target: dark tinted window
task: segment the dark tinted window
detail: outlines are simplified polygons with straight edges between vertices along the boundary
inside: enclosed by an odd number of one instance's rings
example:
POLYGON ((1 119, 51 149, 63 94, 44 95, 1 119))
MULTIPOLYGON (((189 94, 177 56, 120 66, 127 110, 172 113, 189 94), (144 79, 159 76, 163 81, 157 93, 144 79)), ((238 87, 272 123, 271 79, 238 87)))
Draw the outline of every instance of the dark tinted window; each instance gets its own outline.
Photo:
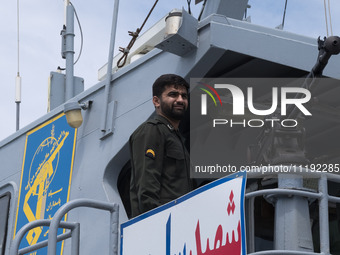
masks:
POLYGON ((10 195, 8 194, 4 195, 0 195, 0 254, 3 255, 5 254, 6 241, 7 233, 9 209, 10 199, 10 195))

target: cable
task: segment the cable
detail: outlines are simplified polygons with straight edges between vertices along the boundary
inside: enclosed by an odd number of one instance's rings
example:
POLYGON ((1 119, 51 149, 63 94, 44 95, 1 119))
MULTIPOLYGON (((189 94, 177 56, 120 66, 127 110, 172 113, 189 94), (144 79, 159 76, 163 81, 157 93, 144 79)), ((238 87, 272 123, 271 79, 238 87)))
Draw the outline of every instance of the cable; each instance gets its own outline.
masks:
POLYGON ((117 63, 117 67, 120 68, 124 66, 126 62, 127 58, 127 57, 139 34, 143 28, 149 17, 150 16, 159 0, 156 0, 153 6, 149 12, 143 23, 140 28, 137 28, 135 32, 129 31, 128 32, 129 35, 133 37, 126 48, 120 47, 119 46, 119 51, 123 53, 123 56, 119 59, 117 63))
MULTIPOLYGON (((81 56, 83 48, 83 41, 84 41, 83 37, 83 33, 80 21, 74 5, 70 2, 69 2, 73 7, 75 16, 77 21, 80 32, 81 39, 81 43, 79 53, 77 58, 75 62, 74 61, 74 65, 78 62, 81 56)), ((58 66, 57 70, 63 71, 67 69, 65 68, 61 68, 63 67, 58 66)), ((65 0, 61 0, 63 1, 65 0)))
POLYGON ((244 13, 244 20, 248 19, 247 18, 247 8, 248 10, 247 6, 244 13))
POLYGON ((191 12, 191 0, 187 0, 188 6, 188 12, 191 16, 192 13, 191 12))
POLYGON ((201 17, 205 8, 205 7, 207 0, 204 0, 203 5, 202 3, 202 7, 200 13, 198 17, 198 21, 202 20, 201 19, 201 17))
POLYGON ((198 17, 198 21, 202 20, 201 19, 201 17, 205 8, 205 7, 207 0, 203 0, 205 1, 203 2, 201 10, 198 17))
POLYGON ((286 0, 285 3, 284 11, 282 23, 282 30, 284 27, 286 13, 287 5, 288 0, 286 0))
POLYGON ((70 2, 70 3, 73 7, 75 15, 75 17, 76 17, 80 32, 81 37, 81 41, 80 50, 77 58, 75 62, 74 61, 74 66, 77 63, 80 58, 81 54, 82 54, 83 44, 83 33, 80 21, 78 16, 76 10, 75 6, 70 2))

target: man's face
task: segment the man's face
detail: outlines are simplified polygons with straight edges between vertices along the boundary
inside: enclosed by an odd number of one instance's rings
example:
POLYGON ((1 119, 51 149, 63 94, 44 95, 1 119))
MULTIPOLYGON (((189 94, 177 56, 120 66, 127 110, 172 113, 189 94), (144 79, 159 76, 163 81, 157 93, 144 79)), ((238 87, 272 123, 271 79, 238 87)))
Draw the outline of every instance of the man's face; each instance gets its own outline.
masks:
MULTIPOLYGON (((179 120, 183 117, 188 106, 188 98, 187 89, 183 86, 178 85, 178 86, 171 85, 166 87, 165 92, 164 90, 159 100, 159 114, 163 115, 166 117, 171 118, 169 119, 179 120)), ((157 109, 157 105, 155 105, 156 107, 157 109)))

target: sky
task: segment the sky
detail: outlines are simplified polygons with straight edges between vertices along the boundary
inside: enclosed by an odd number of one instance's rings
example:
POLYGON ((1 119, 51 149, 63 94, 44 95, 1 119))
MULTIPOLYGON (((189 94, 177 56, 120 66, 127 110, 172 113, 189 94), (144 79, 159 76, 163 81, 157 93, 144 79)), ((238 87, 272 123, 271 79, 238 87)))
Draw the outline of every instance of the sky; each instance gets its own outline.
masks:
MULTIPOLYGON (((19 0, 19 65, 18 61, 17 12, 17 0, 2 1, 0 12, 0 32, 1 36, 0 45, 0 113, 1 117, 0 126, 0 141, 16 131, 15 78, 19 69, 22 80, 22 101, 20 105, 20 129, 44 115, 47 111, 48 78, 51 71, 56 71, 58 66, 65 67, 65 62, 61 57, 61 43, 60 32, 63 26, 64 14, 64 5, 63 0, 37 0, 25 1, 19 0)), ((98 70, 107 62, 108 56, 114 0, 86 1, 72 0, 80 21, 84 37, 83 50, 80 58, 74 69, 75 75, 85 78, 85 90, 97 83, 98 70)), ((285 21, 284 30, 314 38, 326 36, 324 1, 330 4, 332 21, 333 35, 340 35, 340 0, 288 0, 285 21)), ((126 47, 131 38, 127 31, 135 31, 142 23, 155 1, 151 0, 120 0, 117 32, 115 46, 115 54, 118 53, 118 47, 126 47)), ((281 24, 286 0, 249 0, 250 7, 247 12, 253 24, 274 28, 281 24)), ((143 29, 142 33, 174 8, 187 8, 187 0, 160 0, 143 29)), ((80 47, 80 36, 79 29, 75 20, 75 59, 78 55, 80 47)), ((195 6, 194 0, 192 0, 191 6, 194 16, 197 17, 201 9, 201 3, 195 6)))

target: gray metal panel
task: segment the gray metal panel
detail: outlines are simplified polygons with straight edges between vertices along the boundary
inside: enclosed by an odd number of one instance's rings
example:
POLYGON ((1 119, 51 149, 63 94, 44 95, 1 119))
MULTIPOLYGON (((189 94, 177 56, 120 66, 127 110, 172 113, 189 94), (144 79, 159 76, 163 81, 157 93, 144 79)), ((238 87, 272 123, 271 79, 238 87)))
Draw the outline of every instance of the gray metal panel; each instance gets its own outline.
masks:
MULTIPOLYGON (((271 29, 234 20, 219 16, 212 16, 210 26, 210 37, 212 46, 235 52, 256 58, 262 59, 306 71, 310 71, 316 61, 318 52, 317 47, 317 40, 275 29, 271 29)), ((326 68, 324 74, 336 78, 340 78, 337 66, 339 66, 340 62, 339 58, 333 57, 326 68)))
POLYGON ((227 0, 229 1, 223 0, 208 0, 202 15, 202 19, 212 14, 221 14, 227 17, 229 17, 237 19, 242 19, 244 15, 246 8, 247 8, 248 0, 227 0))
MULTIPOLYGON (((48 106, 49 110, 52 110, 66 102, 66 75, 61 73, 55 72, 51 72, 50 76, 49 93, 49 98, 48 102, 49 104, 48 106)), ((79 77, 74 77, 73 80, 73 93, 75 96, 79 94, 84 91, 84 79, 79 77)))
POLYGON ((317 58, 317 46, 300 41, 296 41, 280 37, 265 33, 260 33, 255 30, 246 30, 228 25, 219 23, 211 23, 211 41, 214 46, 253 57, 258 58, 304 70, 310 70, 317 58))
POLYGON ((25 135, 17 138, 10 143, 5 147, 0 147, 0 160, 1 164, 0 169, 0 186, 4 185, 11 181, 18 183, 20 182, 20 178, 22 166, 22 160, 24 152, 25 146, 25 135))

